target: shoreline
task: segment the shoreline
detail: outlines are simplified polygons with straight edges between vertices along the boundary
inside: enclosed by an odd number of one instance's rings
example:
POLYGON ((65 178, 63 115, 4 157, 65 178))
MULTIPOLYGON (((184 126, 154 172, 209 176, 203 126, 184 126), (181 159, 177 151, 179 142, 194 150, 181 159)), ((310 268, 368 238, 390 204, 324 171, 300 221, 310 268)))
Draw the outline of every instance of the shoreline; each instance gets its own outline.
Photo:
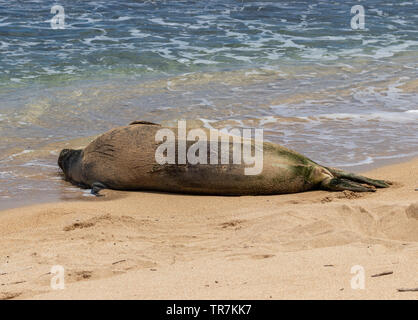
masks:
MULTIPOLYGON (((33 199, 31 198, 23 202, 23 205, 21 200, 17 206, 16 204, 16 199, 11 198, 9 199, 3 199, 0 205, 0 216, 4 210, 5 211, 15 209, 28 207, 37 205, 48 204, 63 202, 86 201, 90 201, 92 200, 90 196, 85 196, 85 193, 80 188, 80 194, 76 195, 71 193, 65 194, 64 186, 63 189, 64 193, 61 197, 56 194, 50 195, 48 194, 41 199, 33 199)), ((401 158, 378 159, 378 161, 368 164, 358 165, 360 166, 338 167, 344 170, 351 171, 355 173, 366 174, 367 172, 393 165, 406 163, 418 158, 418 157, 414 156, 408 156, 401 158)), ((168 193, 157 192, 149 191, 137 191, 139 192, 158 193, 163 195, 168 193)), ((63 180, 61 183, 71 185, 63 180)), ((79 187, 73 186, 75 188, 79 187)))
POLYGON ((398 292, 400 288, 417 288, 418 222, 418 176, 418 157, 406 162, 379 168, 366 173, 372 178, 386 179, 394 182, 393 186, 370 193, 312 191, 303 193, 268 196, 220 197, 105 190, 103 198, 90 198, 84 201, 61 202, 35 205, 0 212, 0 299, 417 299, 418 292, 398 292), (65 268, 65 290, 51 290, 51 268, 54 264, 65 268), (355 290, 350 287, 352 277, 351 268, 357 265, 363 266, 365 274, 365 290, 355 290), (384 272, 394 272, 385 276, 371 277, 384 272))

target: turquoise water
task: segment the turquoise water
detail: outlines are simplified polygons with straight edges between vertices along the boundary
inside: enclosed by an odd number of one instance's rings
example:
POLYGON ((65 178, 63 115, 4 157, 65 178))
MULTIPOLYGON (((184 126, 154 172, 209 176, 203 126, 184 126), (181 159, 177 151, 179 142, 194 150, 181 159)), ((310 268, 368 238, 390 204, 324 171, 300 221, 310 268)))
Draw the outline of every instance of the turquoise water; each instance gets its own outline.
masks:
POLYGON ((397 53, 417 51, 418 1, 356 1, 352 3, 345 1, 254 1, 244 0, 176 1, 163 0, 145 1, 59 1, 65 11, 65 30, 52 30, 49 20, 54 16, 49 12, 56 1, 2 1, 0 3, 0 78, 2 88, 15 84, 41 82, 49 83, 71 79, 100 77, 113 74, 132 75, 142 78, 148 75, 163 75, 254 66, 279 66, 284 63, 329 63, 358 57, 373 60, 390 57, 397 53), (365 11, 365 30, 355 31, 350 28, 351 6, 364 3, 365 11))
POLYGON ((65 11, 65 29, 52 29, 50 24, 53 1, 0 1, 0 199, 16 203, 23 200, 23 192, 30 190, 33 197, 70 197, 81 192, 62 182, 56 163, 57 154, 63 146, 81 147, 89 141, 77 139, 96 135, 115 126, 125 124, 137 119, 162 122, 179 119, 190 119, 215 128, 250 127, 265 128, 265 139, 288 146, 322 163, 359 171, 369 165, 390 159, 399 159, 418 155, 418 71, 418 1, 307 1, 251 1, 247 0, 175 1, 59 1, 65 11), (365 30, 351 29, 351 6, 362 4, 365 10, 365 30))

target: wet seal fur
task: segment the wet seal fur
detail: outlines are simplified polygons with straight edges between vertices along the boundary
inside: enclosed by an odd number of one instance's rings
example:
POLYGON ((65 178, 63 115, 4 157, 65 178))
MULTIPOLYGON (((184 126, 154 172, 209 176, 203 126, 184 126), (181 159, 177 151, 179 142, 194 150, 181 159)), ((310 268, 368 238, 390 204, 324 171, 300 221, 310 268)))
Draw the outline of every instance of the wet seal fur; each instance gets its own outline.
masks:
MULTIPOLYGON (((105 133, 97 138, 84 149, 80 150, 63 149, 59 155, 58 164, 62 170, 66 180, 83 188, 91 188, 93 194, 97 194, 101 189, 130 190, 147 190, 182 193, 217 195, 264 195, 293 193, 319 189, 333 191, 339 191, 348 190, 358 192, 374 192, 376 188, 385 188, 389 186, 389 182, 373 179, 336 169, 322 166, 296 152, 276 144, 263 142, 263 171, 258 175, 244 175, 245 164, 171 164, 159 165, 155 159, 155 153, 159 143, 154 140, 158 130, 164 128, 158 124, 145 121, 136 121, 127 126, 116 128, 105 133)), ((232 142, 230 142, 230 160, 232 157, 232 142)), ((187 148, 195 142, 187 141, 187 148)))

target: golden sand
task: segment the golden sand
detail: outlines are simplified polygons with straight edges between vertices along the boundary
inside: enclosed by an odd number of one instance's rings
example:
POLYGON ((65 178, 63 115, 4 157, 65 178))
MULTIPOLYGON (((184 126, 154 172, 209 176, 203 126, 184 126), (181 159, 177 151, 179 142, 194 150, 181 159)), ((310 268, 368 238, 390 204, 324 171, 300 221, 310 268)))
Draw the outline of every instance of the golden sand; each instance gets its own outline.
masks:
POLYGON ((286 299, 418 299, 418 292, 397 290, 418 288, 418 190, 418 158, 406 163, 380 168, 366 174, 371 177, 394 181, 393 187, 368 194, 357 194, 350 192, 333 193, 318 191, 288 195, 231 197, 197 196, 155 193, 103 191, 104 197, 88 199, 84 201, 65 202, 37 205, 0 212, 0 299, 286 299), (52 290, 50 284, 53 276, 50 272, 53 265, 62 265, 65 270, 65 290, 52 290), (353 289, 351 268, 358 265, 364 269, 364 289, 353 289))

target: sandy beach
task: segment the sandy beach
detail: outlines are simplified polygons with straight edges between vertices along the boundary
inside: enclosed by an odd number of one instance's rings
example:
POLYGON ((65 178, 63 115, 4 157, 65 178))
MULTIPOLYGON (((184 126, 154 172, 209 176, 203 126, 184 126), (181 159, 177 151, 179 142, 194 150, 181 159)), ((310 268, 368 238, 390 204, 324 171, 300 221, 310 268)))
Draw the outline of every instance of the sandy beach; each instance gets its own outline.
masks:
MULTIPOLYGON (((417 1, 241 1, 233 0, 187 1, 10 1, 0 1, 0 300, 19 299, 244 299, 418 299, 418 76, 417 1), (199 159, 180 161, 185 148, 166 149, 167 158, 177 159, 177 166, 157 166, 162 144, 156 135, 122 130, 126 136, 111 132, 112 144, 100 139, 84 150, 94 139, 112 129, 143 121, 158 124, 165 128, 178 128, 181 121, 187 121, 187 129, 216 129, 232 135, 251 133, 249 137, 288 148, 304 156, 290 155, 271 146, 266 149, 261 175, 241 178, 238 163, 259 171, 257 149, 253 155, 232 152, 233 167, 221 160, 217 167, 199 167, 217 153, 209 146, 206 160, 199 147, 199 159), (392 182, 390 187, 368 193, 315 191, 271 196, 216 196, 101 190, 99 198, 67 181, 72 181, 96 191, 102 187, 133 190, 137 188, 218 194, 267 194, 305 190, 320 184, 326 190, 363 189, 344 180, 324 179, 326 172, 306 165, 307 158, 318 164, 392 182)), ((206 140, 197 132, 186 140, 206 140)))
POLYGON ((0 212, 0 299, 418 299, 418 292, 410 290, 418 287, 418 190, 418 157, 409 162, 378 168, 366 174, 371 177, 387 179, 393 182, 393 187, 366 194, 317 191, 295 194, 270 196, 222 197, 135 192, 104 191, 102 198, 87 197, 83 200, 34 205, 0 212), (65 290, 51 290, 51 268, 54 264, 64 267, 65 290), (350 273, 354 265, 364 269, 364 289, 352 289, 351 280, 359 273, 350 273))

